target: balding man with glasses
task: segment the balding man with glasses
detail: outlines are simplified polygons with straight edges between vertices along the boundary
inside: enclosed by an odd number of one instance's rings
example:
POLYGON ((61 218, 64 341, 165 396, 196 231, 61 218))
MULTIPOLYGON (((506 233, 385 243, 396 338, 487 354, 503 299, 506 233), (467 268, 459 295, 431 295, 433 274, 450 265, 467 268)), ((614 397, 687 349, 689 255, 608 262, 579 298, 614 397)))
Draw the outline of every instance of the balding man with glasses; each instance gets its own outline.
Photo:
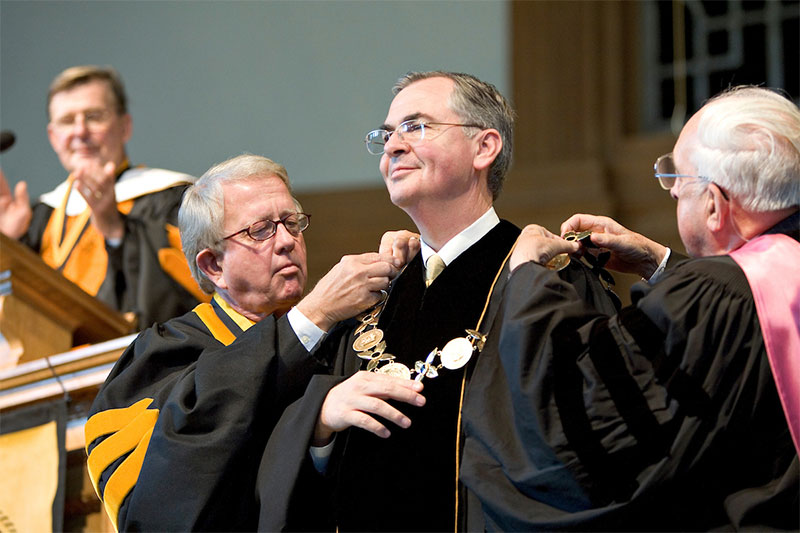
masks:
MULTIPOLYGON (((495 432, 490 443, 472 442, 473 425, 493 427, 508 409, 503 380, 496 365, 498 309, 508 273, 507 258, 520 230, 511 223, 500 219, 493 206, 511 162, 514 111, 495 87, 468 74, 444 72, 412 73, 400 79, 394 89, 395 96, 382 126, 366 135, 367 151, 380 157, 379 167, 393 204, 407 212, 421 233, 421 251, 393 282, 387 299, 368 312, 338 341, 335 373, 341 377, 315 376, 303 400, 289 409, 278 431, 286 434, 284 443, 274 438, 265 456, 264 473, 283 468, 291 479, 291 464, 312 461, 325 477, 301 476, 295 486, 277 483, 260 486, 263 530, 334 527, 342 531, 424 531, 483 530, 481 506, 464 487, 459 477, 464 465, 481 458, 476 446, 503 447, 510 436, 495 432), (387 401, 387 392, 397 381, 386 382, 387 377, 416 385, 403 402, 387 401), (328 485, 329 499, 314 497, 316 513, 304 512, 314 488, 328 485), (328 522, 308 520, 321 518, 328 503, 331 507, 328 522), (299 443, 313 444, 309 460, 299 443)), ((560 272, 584 296, 609 311, 615 309, 597 278, 578 260, 560 272)), ((383 244, 391 249, 390 235, 383 244)))
MULTIPOLYGON (((145 531, 252 530, 257 526, 256 478, 263 448, 284 406, 299 397, 314 372, 327 372, 327 361, 312 355, 320 341, 335 323, 350 317, 379 301, 403 262, 389 254, 373 253, 344 257, 302 301, 307 274, 304 235, 311 218, 292 195, 285 167, 261 156, 242 155, 210 168, 185 194, 179 215, 183 249, 197 283, 212 299, 186 314, 145 330, 122 355, 95 399, 85 428, 90 478, 116 529, 145 531)), ((410 391, 411 381, 397 385, 410 391)))
POLYGON ((584 303, 544 265, 559 254, 591 251, 582 244, 567 241, 538 226, 526 227, 510 259, 512 274, 507 285, 499 357, 513 400, 514 430, 526 452, 524 463, 505 451, 463 477, 482 501, 492 530, 694 531, 699 530, 799 530, 800 462, 800 242, 800 109, 788 99, 765 88, 741 87, 712 99, 686 123, 672 152, 656 160, 655 177, 677 202, 677 220, 681 238, 692 259, 680 261, 665 247, 627 229, 607 217, 575 215, 562 224, 561 231, 591 231, 591 243, 611 251, 610 268, 638 274, 650 282, 633 286, 631 306, 611 315, 584 303))

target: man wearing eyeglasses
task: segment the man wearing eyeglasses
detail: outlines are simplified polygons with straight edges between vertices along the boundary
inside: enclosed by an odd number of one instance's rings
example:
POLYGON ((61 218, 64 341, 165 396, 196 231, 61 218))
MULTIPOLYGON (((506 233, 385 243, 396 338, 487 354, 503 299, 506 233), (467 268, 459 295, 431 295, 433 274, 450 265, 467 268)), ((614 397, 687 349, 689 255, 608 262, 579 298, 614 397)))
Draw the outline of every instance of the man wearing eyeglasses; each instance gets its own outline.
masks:
MULTIPOLYGON (((330 484, 333 511, 328 524, 306 522, 323 514, 326 499, 316 498, 319 513, 292 512, 308 503, 304 490, 315 486, 312 476, 303 476, 296 485, 260 485, 262 503, 261 528, 268 530, 335 527, 342 531, 443 531, 483 529, 479 502, 472 500, 459 480, 461 463, 477 459, 466 448, 474 424, 493 426, 506 409, 496 362, 496 339, 492 328, 507 275, 506 260, 520 229, 498 217, 493 207, 511 160, 514 111, 494 86, 465 73, 432 72, 408 74, 394 87, 395 96, 382 126, 366 135, 367 150, 380 157, 379 167, 392 202, 411 217, 421 234, 422 250, 395 281, 386 301, 361 318, 360 325, 341 340, 335 372, 348 379, 316 376, 301 402, 289 408, 280 427, 287 440, 272 439, 261 470, 269 472, 305 458, 297 442, 311 442, 314 465, 327 476, 316 484, 330 484), (404 402, 385 402, 383 383, 373 383, 386 372, 424 388, 424 404, 413 395, 404 402)), ((580 286, 579 293, 613 307, 597 279, 577 261, 559 274, 580 286)), ((512 436, 495 434, 491 446, 502 446, 512 436)))
POLYGON ((49 90, 47 107, 50 120, 47 129, 50 144, 70 177, 54 190, 46 194, 31 208, 25 182, 20 180, 12 193, 5 178, 0 173, 0 231, 12 238, 19 239, 38 253, 47 264, 113 309, 130 314, 131 322, 140 329, 188 311, 204 297, 192 279, 181 251, 177 226, 177 211, 184 188, 195 179, 191 176, 161 169, 132 167, 128 159, 125 146, 132 133, 132 120, 127 109, 127 99, 121 79, 114 69, 94 66, 77 66, 66 69, 54 79, 49 90))
MULTIPOLYGON (((255 483, 262 452, 271 431, 284 406, 300 396, 313 373, 327 371, 327 361, 309 355, 332 326, 377 302, 403 262, 389 254, 374 253, 344 257, 301 302, 306 280, 306 252, 303 234, 311 219, 292 195, 285 167, 263 157, 244 154, 210 168, 186 193, 179 213, 182 242, 196 281, 213 299, 196 307, 192 312, 145 330, 122 355, 99 392, 85 425, 89 475, 116 529, 145 531, 254 530, 258 516, 255 483)), ((389 388, 398 390, 389 396, 402 399, 413 393, 412 382, 383 377, 389 388)))
POLYGON ((584 303, 544 265, 557 254, 584 251, 578 242, 568 242, 538 226, 526 227, 510 259, 513 272, 506 288, 499 356, 513 401, 515 432, 527 452, 524 461, 502 449, 491 461, 463 473, 464 482, 481 499, 491 530, 762 530, 799 528, 800 359, 800 110, 789 100, 765 88, 743 87, 726 92, 707 103, 683 128, 672 153, 657 159, 655 176, 676 201, 680 237, 693 260, 675 261, 668 249, 604 217, 576 214, 562 224, 561 231, 591 231, 592 244, 612 251, 608 267, 637 274, 650 281, 633 287, 632 305, 613 315, 584 303))

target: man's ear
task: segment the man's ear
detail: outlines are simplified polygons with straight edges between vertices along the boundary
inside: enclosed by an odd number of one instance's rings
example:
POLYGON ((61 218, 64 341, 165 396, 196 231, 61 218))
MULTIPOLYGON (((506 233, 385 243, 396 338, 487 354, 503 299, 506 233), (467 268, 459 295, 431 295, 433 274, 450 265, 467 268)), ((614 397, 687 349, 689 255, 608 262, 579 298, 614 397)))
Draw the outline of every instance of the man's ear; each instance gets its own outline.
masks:
POLYGON ((730 203, 716 184, 710 183, 707 188, 707 195, 703 207, 706 217, 706 223, 708 230, 715 234, 721 231, 725 226, 728 221, 730 203))
POLYGON ((196 261, 199 268, 208 278, 211 282, 219 288, 223 289, 227 289, 223 272, 223 255, 220 253, 207 248, 199 252, 196 257, 196 261))
POLYGON ((478 134, 476 139, 477 143, 477 151, 475 155, 473 165, 476 170, 488 169, 502 150, 503 142, 500 133, 495 129, 491 128, 482 131, 478 134))

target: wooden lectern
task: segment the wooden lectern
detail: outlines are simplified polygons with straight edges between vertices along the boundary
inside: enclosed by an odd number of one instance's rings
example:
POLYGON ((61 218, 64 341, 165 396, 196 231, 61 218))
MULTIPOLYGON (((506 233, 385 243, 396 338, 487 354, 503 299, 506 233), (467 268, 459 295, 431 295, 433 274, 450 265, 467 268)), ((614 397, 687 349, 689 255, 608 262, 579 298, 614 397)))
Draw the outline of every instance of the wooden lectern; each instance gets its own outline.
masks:
POLYGON ((28 361, 66 351, 75 346, 95 343, 123 336, 132 331, 132 325, 120 314, 88 294, 43 262, 39 256, 25 246, 0 233, 0 333, 6 342, 0 348, 0 370, 28 361))
POLYGON ((23 245, 0 233, 0 419, 16 416, 26 422, 29 408, 66 397, 67 413, 64 446, 66 450, 66 477, 59 483, 65 530, 114 531, 103 512, 86 474, 83 429, 88 409, 100 386, 123 351, 134 340, 133 325, 120 314, 87 293, 43 262, 39 256, 23 245))

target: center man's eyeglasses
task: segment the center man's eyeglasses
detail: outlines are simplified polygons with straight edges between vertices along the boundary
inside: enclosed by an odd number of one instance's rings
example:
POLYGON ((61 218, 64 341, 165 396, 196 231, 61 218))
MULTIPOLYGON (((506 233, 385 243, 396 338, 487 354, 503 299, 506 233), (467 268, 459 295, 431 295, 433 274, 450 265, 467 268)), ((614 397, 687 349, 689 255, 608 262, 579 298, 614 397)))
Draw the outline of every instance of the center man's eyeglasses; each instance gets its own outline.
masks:
POLYGON ((435 134, 443 132, 444 128, 438 128, 435 126, 443 126, 450 127, 454 126, 482 128, 484 127, 476 124, 466 124, 435 122, 429 122, 417 119, 412 119, 401 123, 395 130, 391 131, 380 129, 372 130, 366 135, 365 142, 367 150, 374 155, 379 155, 383 154, 385 145, 393 134, 397 133, 400 140, 409 143, 415 143, 427 138, 428 139, 435 138, 435 134))
POLYGON ((221 239, 226 240, 245 232, 252 239, 258 241, 264 241, 269 239, 277 233, 278 224, 283 224, 286 229, 292 236, 297 237, 309 226, 310 220, 310 215, 302 213, 292 213, 280 219, 275 221, 264 219, 254 222, 247 227, 233 233, 221 239))

